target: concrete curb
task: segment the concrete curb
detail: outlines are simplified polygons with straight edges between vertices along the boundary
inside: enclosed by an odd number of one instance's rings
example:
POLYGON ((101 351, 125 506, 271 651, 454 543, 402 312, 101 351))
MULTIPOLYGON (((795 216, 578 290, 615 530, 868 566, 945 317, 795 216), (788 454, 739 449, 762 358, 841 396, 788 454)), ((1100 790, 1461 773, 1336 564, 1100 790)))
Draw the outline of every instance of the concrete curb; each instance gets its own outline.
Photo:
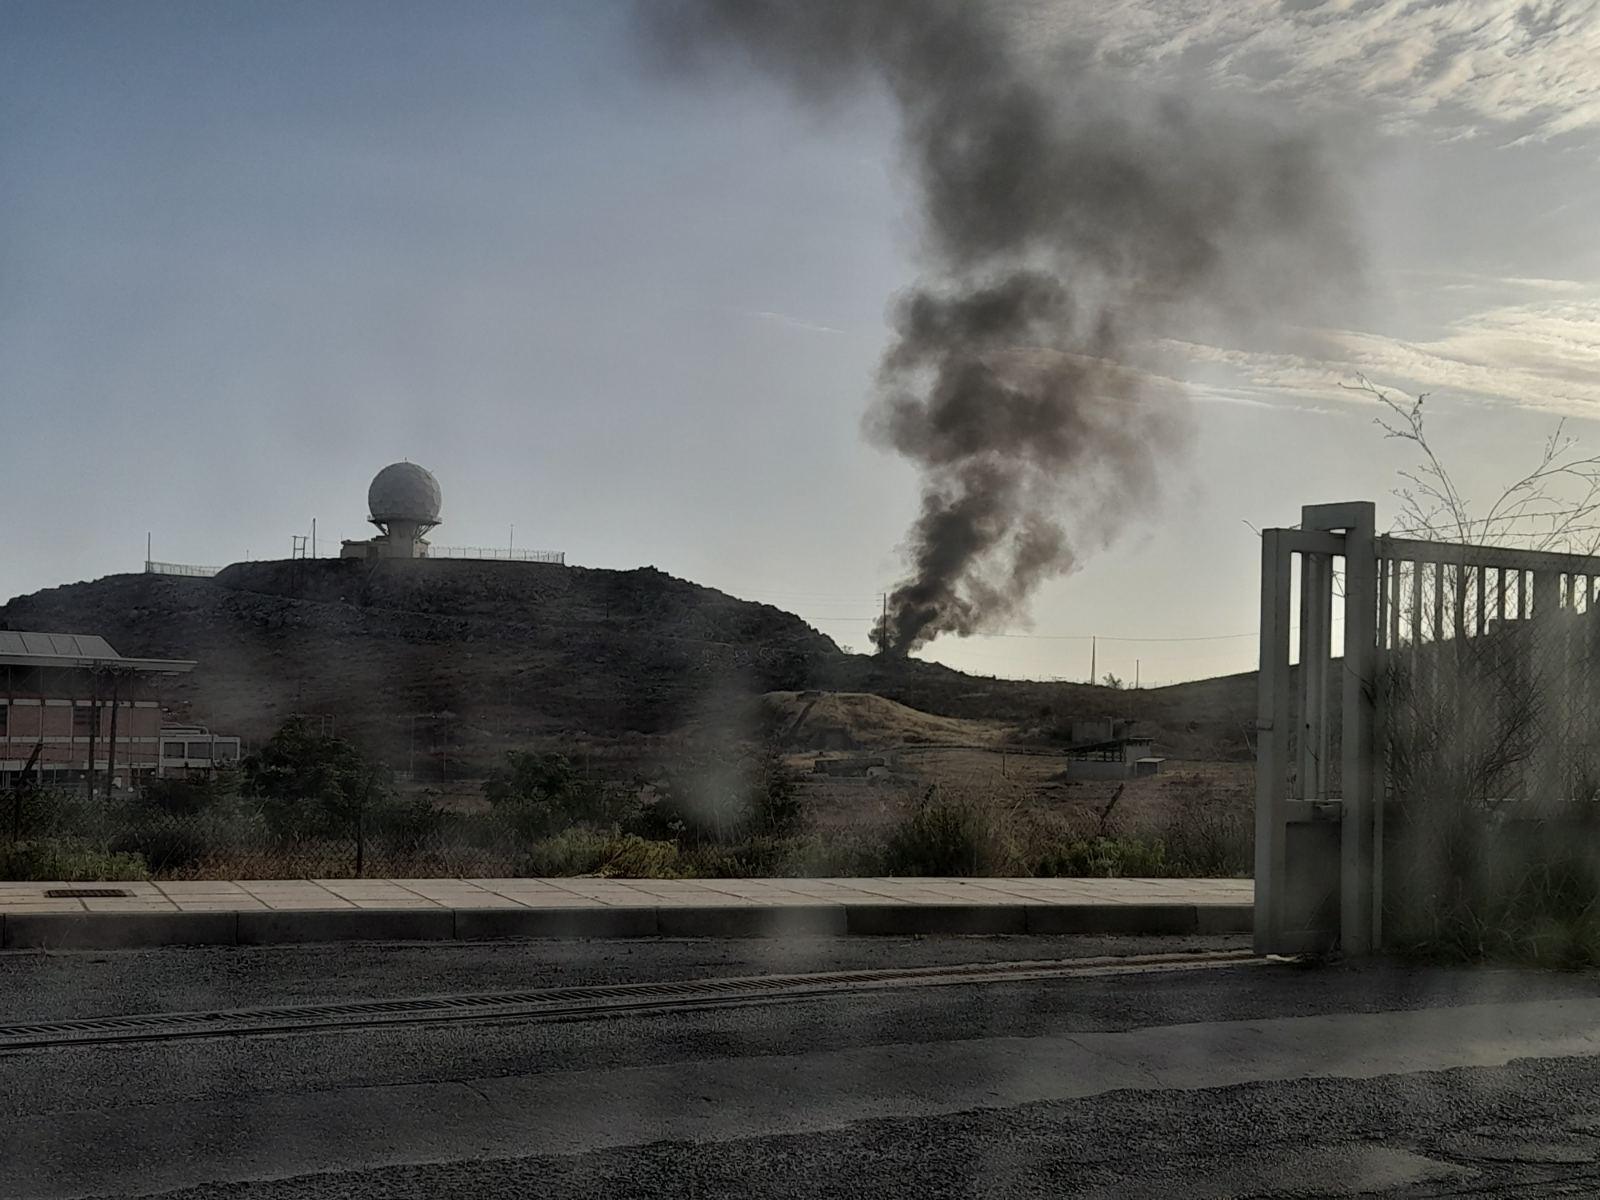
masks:
POLYGON ((458 940, 488 940, 530 938, 629 938, 655 935, 658 931, 657 910, 650 907, 573 907, 565 908, 533 909, 454 909, 454 937, 458 940))
POLYGON ((1248 904, 1137 903, 1030 904, 885 904, 669 905, 658 907, 623 907, 250 910, 207 912, 0 913, 0 949, 131 949, 170 946, 284 945, 354 941, 473 941, 538 938, 731 937, 1015 935, 1210 935, 1250 933, 1254 909, 1248 904))
POLYGON ((1019 935, 1027 932, 1027 910, 1039 906, 1023 904, 899 904, 889 902, 880 904, 845 904, 849 932, 853 934, 898 936, 943 934, 966 935, 1019 935))
POLYGON ((236 945, 261 945, 378 940, 397 941, 425 941, 452 940, 455 935, 454 911, 443 909, 334 909, 330 910, 247 910, 237 912, 236 945))
POLYGON ((224 945, 236 943, 238 914, 231 911, 215 912, 37 913, 11 913, 0 916, 0 949, 27 948, 72 949, 115 949, 191 945, 224 945))

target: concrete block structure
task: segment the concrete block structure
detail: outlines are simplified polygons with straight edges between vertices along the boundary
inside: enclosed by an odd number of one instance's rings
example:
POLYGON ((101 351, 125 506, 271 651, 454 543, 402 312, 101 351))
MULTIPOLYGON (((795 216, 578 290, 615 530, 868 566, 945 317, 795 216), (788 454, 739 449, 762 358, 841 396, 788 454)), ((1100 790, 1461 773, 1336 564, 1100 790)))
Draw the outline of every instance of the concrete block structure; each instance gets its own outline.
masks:
POLYGON ((1158 774, 1164 760, 1151 754, 1153 742, 1150 737, 1123 735, 1104 740, 1075 745, 1067 750, 1067 777, 1073 781, 1118 780, 1158 774))

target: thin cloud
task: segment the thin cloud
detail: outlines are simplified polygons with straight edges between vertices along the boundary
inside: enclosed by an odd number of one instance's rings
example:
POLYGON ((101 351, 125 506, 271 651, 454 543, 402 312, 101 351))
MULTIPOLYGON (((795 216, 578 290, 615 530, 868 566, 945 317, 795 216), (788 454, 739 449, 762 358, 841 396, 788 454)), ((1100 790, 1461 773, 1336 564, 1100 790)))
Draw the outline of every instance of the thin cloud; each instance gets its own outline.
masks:
POLYGON ((1229 379, 1212 387, 1244 397, 1350 397, 1342 386, 1358 375, 1413 392, 1448 392, 1459 397, 1595 419, 1600 417, 1600 296, 1591 288, 1587 296, 1497 307, 1454 321, 1432 339, 1403 340, 1355 330, 1321 330, 1313 335, 1320 352, 1296 354, 1251 351, 1169 340, 1160 349, 1198 366, 1220 369, 1229 379))
POLYGON ((1391 127, 1424 127, 1442 138, 1473 136, 1496 128, 1520 140, 1539 140, 1600 125, 1600 4, 1593 0, 1534 0, 1519 5, 1502 0, 1454 0, 1450 3, 1419 3, 1415 0, 1143 0, 1111 0, 1063 4, 1056 0, 1016 0, 1022 36, 1042 47, 1073 45, 1104 64, 1161 69, 1193 78, 1197 63, 1207 81, 1272 94, 1291 93, 1301 100, 1360 97, 1378 103, 1391 127))
POLYGON ((837 335, 847 332, 839 328, 809 321, 776 311, 766 310, 740 309, 745 315, 780 324, 787 327, 808 332, 837 335))

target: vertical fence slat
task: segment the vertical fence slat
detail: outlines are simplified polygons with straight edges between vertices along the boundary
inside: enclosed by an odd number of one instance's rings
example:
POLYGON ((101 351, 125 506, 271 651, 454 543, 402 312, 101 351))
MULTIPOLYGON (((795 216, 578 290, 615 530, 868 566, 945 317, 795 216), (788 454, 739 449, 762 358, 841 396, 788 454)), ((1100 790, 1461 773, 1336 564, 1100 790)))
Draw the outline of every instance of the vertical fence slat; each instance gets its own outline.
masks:
POLYGON ((1257 726, 1256 837, 1254 942, 1259 953, 1274 953, 1282 945, 1286 880, 1286 813, 1289 734, 1290 556, 1283 542, 1283 530, 1263 530, 1262 547, 1257 726))
POLYGON ((1378 616, 1377 622, 1380 644, 1386 641, 1392 642, 1389 623, 1395 606, 1390 600, 1390 588, 1395 582, 1395 562, 1391 559, 1380 557, 1376 564, 1378 586, 1377 590, 1378 616))
POLYGON ((1326 720, 1327 700, 1327 670, 1331 641, 1331 559, 1325 554, 1301 554, 1299 663, 1300 667, 1301 698, 1298 734, 1298 796, 1303 799, 1321 799, 1326 797, 1326 764, 1328 733, 1326 720))
POLYGON ((1392 588, 1392 600, 1390 616, 1390 644, 1397 647, 1401 638, 1402 628, 1401 624, 1402 620, 1401 611, 1402 563, 1398 560, 1392 560, 1394 573, 1392 588))
POLYGON ((1441 563, 1434 563, 1434 643, 1445 641, 1445 565, 1441 563))

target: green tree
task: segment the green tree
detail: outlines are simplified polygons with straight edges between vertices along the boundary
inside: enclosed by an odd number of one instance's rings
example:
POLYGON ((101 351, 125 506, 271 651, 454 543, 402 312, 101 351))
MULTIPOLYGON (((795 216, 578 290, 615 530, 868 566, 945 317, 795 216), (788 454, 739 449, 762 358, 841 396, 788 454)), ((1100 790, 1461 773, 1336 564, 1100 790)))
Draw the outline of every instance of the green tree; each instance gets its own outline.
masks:
POLYGON ((363 814, 388 796, 387 778, 379 765, 367 761, 350 741, 318 731, 297 716, 288 720, 258 752, 246 758, 241 766, 245 795, 256 800, 271 832, 286 841, 297 842, 319 837, 357 836, 363 814))
POLYGON ((641 807, 634 827, 646 837, 671 839, 688 846, 725 844, 754 836, 785 837, 797 832, 803 822, 803 804, 793 772, 788 768, 778 747, 770 741, 756 744, 711 743, 685 747, 650 781, 656 796, 641 807))
POLYGON ((235 797, 239 788, 238 772, 231 769, 219 769, 191 777, 153 778, 143 783, 131 807, 140 816, 160 816, 176 818, 192 818, 235 797))
POLYGON ((585 778, 568 758, 561 754, 512 751, 483 785, 483 794, 493 807, 527 837, 544 837, 581 823, 605 827, 622 820, 632 800, 628 792, 609 783, 585 778))

